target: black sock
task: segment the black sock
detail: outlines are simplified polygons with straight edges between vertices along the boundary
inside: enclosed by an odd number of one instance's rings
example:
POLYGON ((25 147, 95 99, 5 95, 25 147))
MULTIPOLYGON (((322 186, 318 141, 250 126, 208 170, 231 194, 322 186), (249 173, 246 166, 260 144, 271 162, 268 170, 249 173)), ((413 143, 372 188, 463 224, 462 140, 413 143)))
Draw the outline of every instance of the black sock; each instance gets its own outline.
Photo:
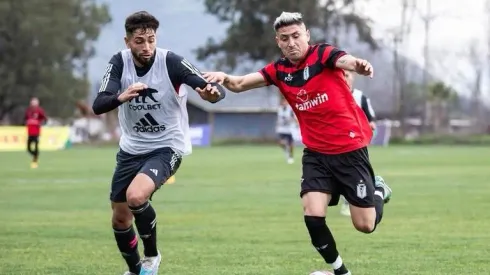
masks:
POLYGON ((324 259, 326 263, 330 264, 333 268, 336 275, 346 274, 349 272, 343 263, 341 258, 337 250, 335 241, 330 231, 325 222, 325 217, 304 216, 305 223, 310 235, 312 244, 317 250, 324 259))
POLYGON ((139 234, 143 242, 144 246, 144 255, 150 257, 154 257, 158 255, 157 245, 156 222, 156 214, 151 204, 147 201, 142 205, 134 207, 131 206, 129 207, 133 214, 135 219, 135 223, 139 234))
POLYGON ((139 274, 141 268, 141 264, 138 249, 138 239, 132 225, 130 228, 124 230, 114 229, 114 235, 120 252, 123 257, 128 265, 129 271, 135 274, 139 274))
POLYGON ((375 187, 374 201, 376 214, 375 227, 381 222, 383 214, 384 200, 384 189, 381 187, 375 187))

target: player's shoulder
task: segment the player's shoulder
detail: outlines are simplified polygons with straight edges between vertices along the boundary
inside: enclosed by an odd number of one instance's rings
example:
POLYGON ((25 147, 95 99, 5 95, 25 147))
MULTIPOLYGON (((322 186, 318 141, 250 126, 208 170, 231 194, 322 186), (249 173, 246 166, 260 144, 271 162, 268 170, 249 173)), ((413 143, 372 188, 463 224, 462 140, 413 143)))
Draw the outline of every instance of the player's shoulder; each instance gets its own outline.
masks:
POLYGON ((173 51, 161 48, 157 48, 157 51, 161 51, 160 52, 165 54, 167 59, 174 60, 178 60, 179 62, 184 58, 181 55, 173 51))
POLYGON ((330 52, 334 49, 336 48, 336 47, 328 43, 318 43, 311 46, 313 47, 315 52, 317 52, 319 56, 324 56, 322 55, 326 52, 330 52))
POLYGON ((168 49, 163 48, 159 47, 158 47, 155 49, 156 53, 157 54, 161 54, 165 56, 166 56, 170 53, 172 52, 168 49))
POLYGON ((111 58, 109 62, 110 63, 119 66, 123 64, 123 53, 124 51, 128 51, 130 49, 125 49, 127 50, 122 50, 115 53, 111 58))
POLYGON ((323 43, 323 42, 321 43, 317 43, 311 46, 321 48, 334 47, 333 45, 328 43, 323 43))

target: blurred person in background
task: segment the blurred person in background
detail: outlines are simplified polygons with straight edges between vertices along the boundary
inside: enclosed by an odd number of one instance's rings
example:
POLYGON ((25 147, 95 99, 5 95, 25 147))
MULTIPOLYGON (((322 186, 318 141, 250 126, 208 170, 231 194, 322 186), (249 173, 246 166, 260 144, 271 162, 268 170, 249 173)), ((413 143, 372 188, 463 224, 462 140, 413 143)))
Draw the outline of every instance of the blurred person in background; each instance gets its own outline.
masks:
POLYGON ((276 130, 279 139, 279 143, 281 147, 284 151, 286 155, 286 160, 289 165, 294 163, 293 153, 294 147, 294 143, 292 131, 296 123, 296 119, 294 113, 292 109, 285 98, 282 98, 280 105, 277 111, 276 130))
POLYGON ((25 113, 25 126, 26 124, 28 138, 27 139, 27 150, 32 157, 31 168, 38 168, 39 150, 39 139, 41 132, 41 125, 47 121, 44 109, 40 105, 39 98, 33 97, 30 101, 30 105, 27 109, 25 113))
MULTIPOLYGON (((354 75, 351 71, 344 70, 344 74, 346 81, 350 88, 356 103, 362 110, 366 116, 369 122, 370 126, 374 133, 376 128, 375 117, 375 113, 373 109, 369 98, 360 90, 353 87, 354 79, 354 75)), ((340 213, 345 216, 351 216, 349 205, 348 201, 342 195, 342 201, 340 213)))

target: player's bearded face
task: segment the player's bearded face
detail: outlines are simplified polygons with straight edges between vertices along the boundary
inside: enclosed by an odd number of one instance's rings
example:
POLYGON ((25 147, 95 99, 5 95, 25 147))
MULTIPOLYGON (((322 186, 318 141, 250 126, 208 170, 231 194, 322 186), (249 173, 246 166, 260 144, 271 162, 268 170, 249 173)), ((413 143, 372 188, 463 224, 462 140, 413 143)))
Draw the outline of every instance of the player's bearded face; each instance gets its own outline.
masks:
POLYGON ((134 59, 138 65, 144 66, 150 63, 153 56, 155 52, 156 44, 156 35, 154 30, 150 29, 138 29, 133 33, 127 36, 125 39, 127 46, 131 51, 134 59))
POLYGON ((310 33, 306 28, 304 24, 293 24, 295 25, 286 26, 279 28, 276 32, 276 41, 284 56, 288 59, 293 62, 297 62, 302 60, 306 54, 308 50, 310 37, 310 33))

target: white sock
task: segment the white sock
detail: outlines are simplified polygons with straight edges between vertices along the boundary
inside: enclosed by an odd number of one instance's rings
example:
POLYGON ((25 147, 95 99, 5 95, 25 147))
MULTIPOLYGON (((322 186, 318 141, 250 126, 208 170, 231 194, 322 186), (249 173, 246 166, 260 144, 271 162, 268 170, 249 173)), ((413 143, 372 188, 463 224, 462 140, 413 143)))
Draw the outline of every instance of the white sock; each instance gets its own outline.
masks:
POLYGON ((337 257, 337 258, 331 265, 334 270, 339 269, 343 264, 343 262, 340 256, 337 257))

